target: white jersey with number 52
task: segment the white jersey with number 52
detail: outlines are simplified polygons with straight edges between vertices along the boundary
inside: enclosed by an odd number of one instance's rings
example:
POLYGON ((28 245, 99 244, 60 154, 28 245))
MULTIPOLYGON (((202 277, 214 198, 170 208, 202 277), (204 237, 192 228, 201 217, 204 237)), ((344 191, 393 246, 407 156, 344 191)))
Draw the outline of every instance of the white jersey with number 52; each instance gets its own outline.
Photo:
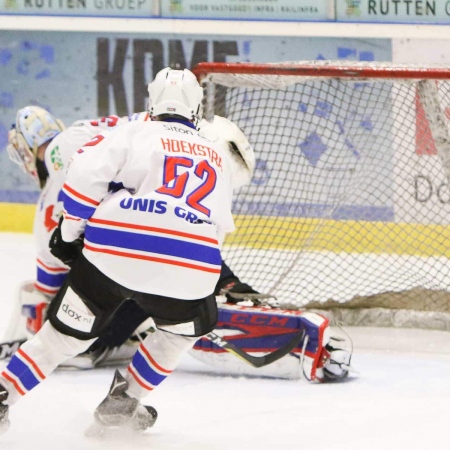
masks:
POLYGON ((219 277, 221 266, 220 250, 225 234, 235 229, 231 212, 232 192, 229 156, 220 147, 200 135, 190 122, 155 122, 135 122, 122 125, 105 136, 101 135, 86 145, 73 157, 63 190, 65 214, 62 230, 63 239, 70 242, 85 232, 84 256, 107 276, 124 286, 137 291, 188 300, 202 298, 212 293, 219 277), (115 186, 115 192, 111 193, 110 186, 115 186))

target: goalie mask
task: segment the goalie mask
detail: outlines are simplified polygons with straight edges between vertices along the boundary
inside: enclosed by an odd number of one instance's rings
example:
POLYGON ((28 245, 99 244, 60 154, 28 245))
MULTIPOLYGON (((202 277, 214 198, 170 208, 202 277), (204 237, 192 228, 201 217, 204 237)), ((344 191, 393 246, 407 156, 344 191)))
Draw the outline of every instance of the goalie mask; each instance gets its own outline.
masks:
POLYGON ((255 157, 253 149, 245 136, 238 126, 226 118, 219 116, 214 116, 213 122, 209 122, 204 119, 200 122, 199 127, 200 134, 209 140, 219 145, 229 157, 232 167, 232 184, 234 190, 250 183, 255 169, 255 157))
POLYGON ((149 113, 152 117, 169 115, 174 116, 179 116, 193 122, 197 120, 201 114, 203 91, 193 73, 186 69, 182 70, 173 70, 168 67, 158 72, 153 82, 148 85, 149 99, 149 113))
POLYGON ((44 109, 37 106, 28 106, 21 109, 17 112, 15 123, 9 133, 7 151, 10 159, 17 164, 37 182, 41 181, 42 188, 42 176, 39 176, 42 169, 38 171, 37 164, 37 160, 38 150, 40 146, 51 140, 65 128, 62 122, 44 109))

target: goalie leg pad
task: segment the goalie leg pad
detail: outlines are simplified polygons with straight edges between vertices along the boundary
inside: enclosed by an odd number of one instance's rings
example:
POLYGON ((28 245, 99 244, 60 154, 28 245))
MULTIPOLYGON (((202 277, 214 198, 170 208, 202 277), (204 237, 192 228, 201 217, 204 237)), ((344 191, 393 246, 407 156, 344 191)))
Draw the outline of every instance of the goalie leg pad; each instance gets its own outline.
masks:
POLYGON ((284 378, 298 378, 304 375, 307 379, 316 381, 317 377, 316 373, 322 353, 322 349, 329 339, 329 323, 327 319, 317 314, 297 311, 259 307, 250 307, 225 304, 218 307, 219 313, 218 323, 215 332, 236 346, 246 352, 255 354, 272 352, 287 343, 297 332, 305 330, 305 337, 291 353, 265 368, 254 369, 237 360, 230 360, 221 348, 204 338, 197 341, 191 354, 206 363, 226 370, 227 373, 272 376, 284 378))
POLYGON ((27 318, 26 323, 26 328, 28 332, 34 335, 36 333, 41 329, 46 319, 46 315, 48 306, 48 302, 42 302, 37 304, 30 304, 22 305, 22 314, 27 318))
POLYGON ((50 299, 42 292, 36 288, 34 281, 29 280, 21 283, 17 288, 14 308, 10 319, 8 328, 2 340, 7 342, 11 341, 22 340, 32 337, 42 326, 46 319, 46 312, 50 299))

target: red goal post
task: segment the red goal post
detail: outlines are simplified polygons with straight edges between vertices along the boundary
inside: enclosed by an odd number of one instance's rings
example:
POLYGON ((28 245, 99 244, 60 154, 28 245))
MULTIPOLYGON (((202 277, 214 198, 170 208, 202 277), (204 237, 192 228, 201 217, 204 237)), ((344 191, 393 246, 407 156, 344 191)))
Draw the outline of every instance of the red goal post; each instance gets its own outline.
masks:
POLYGON ((450 191, 448 185, 450 170, 450 66, 425 66, 379 62, 329 61, 302 61, 270 64, 242 63, 200 63, 193 70, 205 88, 204 116, 210 120, 214 114, 226 116, 242 129, 254 148, 257 160, 255 175, 251 184, 235 193, 234 210, 237 230, 228 236, 223 249, 224 259, 241 279, 263 292, 277 296, 286 308, 326 309, 339 320, 348 324, 450 329, 450 191))
POLYGON ((342 78, 362 78, 375 79, 379 78, 402 79, 431 79, 450 80, 450 66, 423 66, 403 64, 396 64, 387 62, 381 63, 369 63, 350 61, 302 61, 304 62, 266 63, 232 63, 204 62, 197 64, 192 71, 200 81, 208 75, 213 74, 229 74, 275 76, 333 77, 342 78))

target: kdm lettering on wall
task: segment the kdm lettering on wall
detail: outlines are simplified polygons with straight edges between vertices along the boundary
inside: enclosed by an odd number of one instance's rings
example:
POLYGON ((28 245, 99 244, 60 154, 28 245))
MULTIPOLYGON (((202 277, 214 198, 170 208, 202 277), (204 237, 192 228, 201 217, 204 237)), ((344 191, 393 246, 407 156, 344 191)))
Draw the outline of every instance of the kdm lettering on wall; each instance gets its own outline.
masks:
POLYGON ((200 62, 209 61, 208 54, 212 54, 212 61, 225 63, 227 56, 238 56, 238 41, 231 40, 219 41, 195 40, 192 49, 191 55, 186 55, 184 49, 182 40, 175 39, 169 40, 165 43, 158 39, 108 39, 98 38, 97 43, 97 87, 98 111, 99 115, 107 115, 114 111, 119 115, 126 115, 131 111, 142 111, 146 109, 147 87, 148 83, 158 71, 166 67, 164 55, 168 55, 168 66, 175 68, 192 68, 200 62), (125 88, 125 70, 130 68, 131 64, 132 78, 132 98, 127 98, 127 92, 125 88), (108 93, 112 90, 112 98, 108 93))

